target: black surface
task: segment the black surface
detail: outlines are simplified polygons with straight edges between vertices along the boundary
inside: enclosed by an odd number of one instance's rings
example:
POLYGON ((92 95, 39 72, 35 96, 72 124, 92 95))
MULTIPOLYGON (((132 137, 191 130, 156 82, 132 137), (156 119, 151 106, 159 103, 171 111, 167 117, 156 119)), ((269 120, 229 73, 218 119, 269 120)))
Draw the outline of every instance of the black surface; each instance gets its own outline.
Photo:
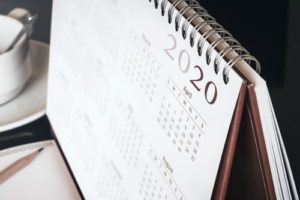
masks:
POLYGON ((300 17, 300 1, 291 0, 290 2, 289 25, 288 32, 287 53, 286 51, 287 59, 286 58, 285 80, 284 85, 280 88, 273 88, 271 91, 272 100, 281 131, 281 134, 283 138, 290 162, 296 182, 298 190, 300 190, 300 158, 299 154, 300 146, 300 136, 299 132, 300 128, 299 124, 300 106, 299 107, 300 101, 299 83, 300 77, 300 62, 299 58, 300 48, 300 25, 299 21, 300 17))
POLYGON ((14 129, 9 131, 3 132, 0 133, 0 150, 19 145, 45 140, 52 139, 52 137, 50 131, 50 125, 48 119, 45 117, 43 117, 30 124, 14 129))
POLYGON ((262 63, 262 75, 267 81, 270 87, 274 87, 283 86, 284 81, 286 54, 287 29, 288 13, 288 5, 289 1, 283 0, 272 1, 254 0, 241 1, 239 0, 222 1, 218 0, 198 0, 211 15, 226 29, 253 55, 262 63))

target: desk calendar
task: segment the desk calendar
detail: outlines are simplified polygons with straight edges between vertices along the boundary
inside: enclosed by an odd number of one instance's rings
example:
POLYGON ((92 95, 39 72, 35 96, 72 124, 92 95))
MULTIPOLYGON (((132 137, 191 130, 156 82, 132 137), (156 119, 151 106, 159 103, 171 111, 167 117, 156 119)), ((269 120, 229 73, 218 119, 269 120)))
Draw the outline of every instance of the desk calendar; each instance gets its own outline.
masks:
MULTIPOLYGON (((241 47, 236 48, 235 39, 229 39, 221 27, 211 22, 209 15, 198 15, 206 11, 193 1, 161 1, 133 0, 129 2, 116 0, 110 1, 54 1, 51 43, 49 88, 47 112, 59 143, 85 199, 104 199, 119 200, 142 199, 146 200, 163 199, 187 200, 210 199, 215 192, 223 159, 224 149, 230 148, 226 137, 231 134, 237 135, 239 126, 233 125, 232 118, 241 119, 242 113, 235 113, 239 96, 245 91, 245 77, 232 68, 240 64, 250 76, 249 80, 263 85, 264 81, 251 69, 247 61, 257 61, 241 47), (227 59, 226 55, 232 55, 231 59, 227 59), (223 47, 222 52, 216 47, 223 47)), ((227 162, 233 162, 234 153, 231 153, 227 162)), ((228 185, 228 176, 224 183, 228 185)))

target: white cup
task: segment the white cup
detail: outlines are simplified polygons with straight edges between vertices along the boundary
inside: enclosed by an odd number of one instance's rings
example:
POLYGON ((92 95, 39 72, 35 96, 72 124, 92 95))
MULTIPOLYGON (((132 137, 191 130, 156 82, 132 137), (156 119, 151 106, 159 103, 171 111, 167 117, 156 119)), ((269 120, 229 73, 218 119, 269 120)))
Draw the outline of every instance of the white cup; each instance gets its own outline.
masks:
MULTIPOLYGON (((0 54, 0 106, 6 103, 11 100, 19 94, 22 90, 26 83, 29 79, 32 72, 32 68, 29 53, 29 37, 26 33, 16 45, 13 49, 7 52, 0 54)), ((0 52, 2 52, 7 48, 17 35, 20 30, 22 29, 23 25, 20 21, 12 17, 4 15, 0 15, 0 52)))

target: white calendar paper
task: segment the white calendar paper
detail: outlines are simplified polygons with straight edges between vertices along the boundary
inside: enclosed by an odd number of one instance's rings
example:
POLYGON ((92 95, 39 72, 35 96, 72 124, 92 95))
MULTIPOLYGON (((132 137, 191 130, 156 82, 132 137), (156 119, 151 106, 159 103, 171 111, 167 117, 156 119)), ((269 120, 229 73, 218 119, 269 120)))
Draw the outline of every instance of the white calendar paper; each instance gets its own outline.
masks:
MULTIPOLYGON (((180 32, 175 32, 174 23, 168 24, 167 15, 162 16, 160 10, 147 0, 114 1, 94 0, 87 1, 71 0, 54 0, 51 40, 50 70, 47 112, 56 134, 77 181, 86 199, 134 200, 139 199, 184 199, 189 200, 210 199, 222 154, 242 80, 233 70, 228 84, 224 84, 222 77, 222 70, 226 63, 222 59, 220 73, 216 74, 213 68, 213 63, 207 64, 204 56, 199 57, 196 47, 190 47, 188 40, 183 39, 180 32)), ((207 49, 209 44, 206 42, 203 49, 207 49)), ((212 57, 217 55, 213 50, 212 57)), ((174 16, 178 13, 174 10, 174 16)))

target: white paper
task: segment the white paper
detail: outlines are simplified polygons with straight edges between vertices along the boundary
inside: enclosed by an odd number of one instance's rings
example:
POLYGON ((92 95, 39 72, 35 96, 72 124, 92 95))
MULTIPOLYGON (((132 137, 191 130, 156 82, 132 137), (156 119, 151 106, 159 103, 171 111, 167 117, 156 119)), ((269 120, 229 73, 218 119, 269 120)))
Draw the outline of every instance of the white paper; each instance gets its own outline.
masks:
MULTIPOLYGON (((242 80, 234 71, 230 72, 230 81, 227 85, 223 83, 222 72, 226 62, 221 61, 221 71, 215 75, 212 62, 208 67, 204 56, 198 57, 196 47, 190 48, 188 40, 182 39, 181 32, 174 31, 174 23, 168 25, 167 16, 162 17, 159 10, 155 9, 153 4, 146 0, 115 1, 105 1, 93 0, 89 1, 69 0, 62 1, 54 0, 50 54, 50 70, 47 113, 82 191, 86 199, 210 199, 226 138, 242 80), (211 104, 214 98, 214 83, 217 89, 216 103, 211 104), (194 81, 200 91, 190 81, 199 79, 202 81, 194 81)), ((204 53, 209 44, 205 43, 204 53)), ((212 59, 217 55, 213 50, 212 59)))
POLYGON ((32 143, 10 148, 0 151, 0 171, 4 169, 19 159, 41 148, 44 148, 42 152, 27 166, 19 171, 3 183, 0 185, 0 199, 6 200, 18 200, 22 199, 27 200, 36 200, 40 199, 49 200, 57 199, 72 200, 81 199, 67 168, 54 141, 50 140, 47 141, 32 143))

